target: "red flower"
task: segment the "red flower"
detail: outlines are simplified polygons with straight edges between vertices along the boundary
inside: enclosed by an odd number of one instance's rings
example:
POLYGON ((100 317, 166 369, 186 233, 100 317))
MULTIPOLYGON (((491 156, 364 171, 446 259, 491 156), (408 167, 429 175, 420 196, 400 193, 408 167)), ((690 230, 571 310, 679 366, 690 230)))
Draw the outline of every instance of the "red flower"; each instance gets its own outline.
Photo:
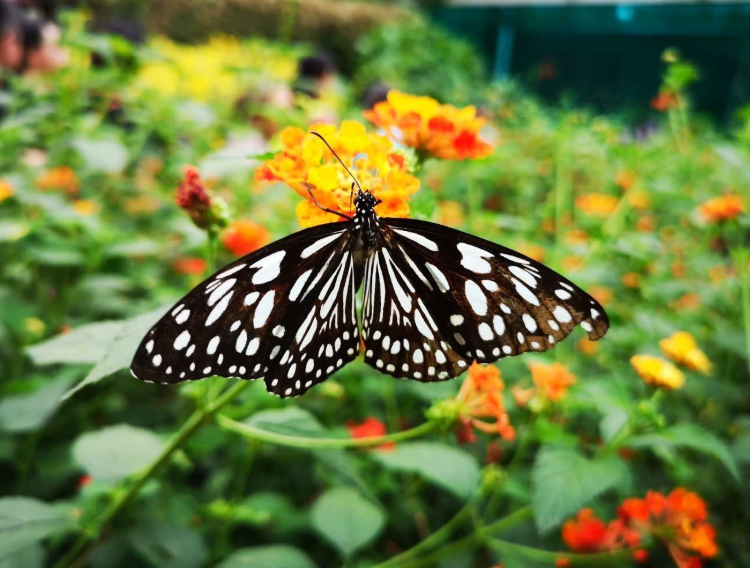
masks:
POLYGON ((187 257, 185 258, 180 258, 175 260, 172 265, 176 273, 188 275, 199 275, 204 273, 207 266, 206 261, 198 257, 187 257))
POLYGON ((604 522, 597 518, 592 510, 587 508, 579 511, 576 520, 569 520, 563 525, 562 536, 563 540, 571 550, 578 553, 595 552, 602 549, 602 544, 607 533, 607 528, 604 522))
MULTIPOLYGON (((357 424, 356 422, 352 421, 347 422, 346 426, 349 431, 351 437, 355 439, 359 439, 383 436, 387 434, 387 430, 385 424, 375 417, 370 417, 361 423, 357 424)), ((392 449, 396 446, 394 442, 387 442, 378 447, 380 449, 392 449)))
POLYGON ((266 228, 252 221, 243 219, 233 222, 221 235, 221 242, 224 247, 236 256, 243 256, 255 251, 264 246, 270 241, 270 233, 266 228))
POLYGON ((89 475, 84 475, 78 478, 78 485, 79 489, 82 489, 89 485, 93 480, 93 478, 89 475))

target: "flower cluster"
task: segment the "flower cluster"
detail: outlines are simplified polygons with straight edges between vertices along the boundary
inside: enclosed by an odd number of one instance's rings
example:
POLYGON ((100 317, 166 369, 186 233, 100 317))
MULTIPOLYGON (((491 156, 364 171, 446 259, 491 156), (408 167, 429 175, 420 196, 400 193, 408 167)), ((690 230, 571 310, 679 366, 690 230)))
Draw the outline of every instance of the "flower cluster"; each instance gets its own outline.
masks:
POLYGON ((694 337, 688 332, 682 331, 678 331, 668 338, 659 341, 659 346, 664 354, 678 364, 682 365, 691 370, 707 373, 711 367, 711 362, 703 351, 698 347, 694 337))
POLYGON ((516 386, 513 390, 513 395, 518 406, 529 406, 534 410, 541 409, 550 402, 558 402, 567 396, 568 389, 576 383, 576 376, 568 370, 566 366, 560 363, 545 364, 532 362, 529 366, 535 387, 526 389, 516 386))
POLYGON ((387 132, 402 143, 417 150, 420 155, 452 160, 486 157, 492 153, 492 146, 480 138, 479 133, 487 121, 477 115, 476 107, 470 106, 458 108, 451 105, 443 104, 432 98, 410 95, 393 90, 388 93, 386 101, 379 102, 370 110, 364 111, 364 116, 374 124, 387 132))
POLYGON ((746 204, 743 196, 732 194, 728 194, 723 196, 711 199, 701 204, 698 210, 700 215, 708 222, 719 222, 733 219, 746 212, 746 204))
POLYGON ((638 374, 647 385, 663 388, 670 390, 679 389, 684 386, 685 378, 683 373, 675 366, 671 363, 659 357, 648 355, 634 355, 630 361, 638 374))
POLYGON ((653 491, 648 492, 644 499, 633 498, 625 500, 618 510, 619 517, 630 527, 642 534, 648 534, 664 542, 679 568, 700 568, 702 558, 712 558, 718 555, 719 549, 715 539, 715 530, 708 520, 708 508, 700 496, 683 488, 676 488, 668 495, 653 491))
POLYGON ((475 362, 469 368, 467 377, 463 384, 457 397, 458 404, 459 426, 457 433, 458 441, 462 443, 470 443, 476 440, 473 428, 488 433, 500 435, 504 439, 510 441, 515 439, 516 431, 510 423, 510 419, 504 404, 503 395, 504 386, 499 369, 492 365, 481 365, 475 362), (481 420, 489 417, 491 421, 481 420))
MULTIPOLYGON (((719 550, 715 540, 715 531, 708 521, 708 511, 705 503, 701 497, 682 488, 676 488, 668 495, 653 491, 648 492, 645 498, 631 498, 624 500, 618 509, 618 518, 607 523, 598 518, 591 509, 582 509, 575 518, 566 522, 562 530, 562 539, 572 551, 579 553, 607 552, 625 548, 636 548, 644 544, 645 539, 654 538, 663 542, 679 568, 700 568, 702 558, 712 558, 718 555, 719 550)), ((644 550, 635 550, 634 559, 642 561, 648 557, 644 550)))
POLYGON ((289 186, 305 199, 297 205, 297 216, 301 226, 308 227, 339 220, 337 215, 323 211, 315 204, 315 200, 323 207, 349 215, 353 212, 352 197, 352 178, 320 139, 310 133, 314 131, 323 136, 346 166, 356 177, 362 187, 372 192, 382 202, 375 208, 378 215, 388 217, 408 217, 410 197, 419 189, 419 180, 411 174, 409 153, 397 148, 386 136, 368 133, 363 125, 355 121, 344 121, 339 129, 329 125, 316 125, 307 132, 297 127, 288 127, 281 132, 282 151, 255 170, 256 180, 264 182, 282 182, 289 186))

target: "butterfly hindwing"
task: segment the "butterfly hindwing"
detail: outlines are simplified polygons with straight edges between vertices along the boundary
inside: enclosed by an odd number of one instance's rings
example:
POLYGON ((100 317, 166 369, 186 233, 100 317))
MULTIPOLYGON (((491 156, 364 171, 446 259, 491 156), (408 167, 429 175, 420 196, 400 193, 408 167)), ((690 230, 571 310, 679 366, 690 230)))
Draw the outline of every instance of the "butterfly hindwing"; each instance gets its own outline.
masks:
POLYGON ((353 312, 354 307, 352 248, 354 237, 348 228, 338 222, 301 231, 233 262, 207 279, 182 299, 149 331, 138 348, 131 367, 132 373, 139 379, 157 383, 174 383, 217 375, 247 379, 264 377, 268 390, 282 396, 299 395, 331 374, 339 361, 350 361, 357 353, 359 344, 353 312), (345 331, 352 337, 347 341, 343 340, 345 331))
POLYGON ((489 362, 528 351, 545 351, 563 339, 580 323, 591 340, 598 339, 606 333, 609 323, 603 308, 591 297, 569 281, 549 268, 521 254, 496 244, 450 228, 428 222, 405 219, 383 219, 383 237, 376 247, 376 258, 391 259, 393 269, 402 273, 395 281, 387 273, 381 282, 375 262, 367 265, 365 281, 372 291, 364 306, 366 310, 370 302, 374 309, 364 314, 366 337, 366 361, 389 374, 424 380, 447 378, 460 374, 471 361, 489 362), (421 346, 422 354, 416 354, 421 368, 414 373, 414 360, 409 361, 406 355, 394 356, 381 344, 385 336, 390 344, 404 332, 412 345, 421 346), (391 331, 392 325, 375 318, 393 306, 401 307, 401 319, 409 322, 391 331))

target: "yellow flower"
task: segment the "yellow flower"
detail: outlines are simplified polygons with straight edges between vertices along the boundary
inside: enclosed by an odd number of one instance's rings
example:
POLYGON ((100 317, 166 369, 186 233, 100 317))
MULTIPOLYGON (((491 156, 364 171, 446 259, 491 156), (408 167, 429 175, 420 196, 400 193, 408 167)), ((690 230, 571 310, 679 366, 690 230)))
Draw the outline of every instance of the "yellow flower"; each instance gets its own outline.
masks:
POLYGON ((1 202, 10 197, 14 195, 15 192, 13 186, 7 181, 0 178, 0 202, 1 202))
POLYGON ((711 363, 706 355, 698 346, 693 335, 688 332, 682 331, 678 331, 668 338, 659 341, 659 345, 663 353, 675 362, 693 370, 706 374, 711 369, 711 363))
POLYGON ((352 191, 353 180, 342 165, 320 139, 310 133, 316 132, 323 136, 346 166, 356 177, 362 187, 372 192, 382 202, 375 208, 378 215, 386 217, 408 217, 410 197, 420 188, 419 181, 409 170, 409 162, 387 137, 367 132, 363 125, 354 121, 344 121, 339 129, 331 125, 315 125, 307 132, 297 127, 288 127, 280 133, 282 149, 274 158, 258 167, 255 172, 255 180, 262 182, 284 182, 306 200, 297 205, 296 212, 300 226, 309 227, 338 220, 338 216, 321 210, 310 196, 311 191, 320 206, 348 215, 353 214, 352 191))
POLYGON ((670 390, 682 388, 684 384, 685 380, 683 373, 671 363, 659 357, 647 355, 634 355, 630 361, 635 370, 647 385, 664 388, 670 390))
POLYGON ((583 212, 592 216, 607 217, 613 213, 620 201, 615 197, 610 195, 599 193, 591 193, 577 197, 575 201, 576 207, 583 212))
POLYGON ((89 216, 95 214, 99 209, 99 205, 92 200, 82 199, 78 199, 73 202, 73 207, 77 213, 83 216, 89 216))

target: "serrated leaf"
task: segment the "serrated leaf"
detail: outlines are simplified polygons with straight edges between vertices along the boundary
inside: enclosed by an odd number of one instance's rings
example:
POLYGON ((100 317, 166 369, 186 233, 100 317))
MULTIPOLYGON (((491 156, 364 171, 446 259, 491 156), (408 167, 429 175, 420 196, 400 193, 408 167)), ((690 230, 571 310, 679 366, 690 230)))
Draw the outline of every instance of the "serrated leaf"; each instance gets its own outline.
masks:
POLYGON ((4 559, 9 555, 45 538, 54 533, 65 529, 71 526, 71 522, 60 512, 50 505, 39 500, 27 497, 5 497, 0 499, 0 559, 4 559))
POLYGON ((102 429, 96 432, 84 434, 77 439, 73 446, 73 455, 77 463, 81 465, 90 476, 97 480, 110 481, 121 479, 135 472, 148 465, 158 457, 162 450, 163 444, 161 440, 152 433, 146 430, 123 424, 102 429))
POLYGON ((387 467, 400 471, 405 471, 419 474, 463 499, 473 494, 476 489, 479 478, 479 468, 474 458, 467 453, 452 446, 438 442, 412 442, 398 444, 394 450, 373 452, 373 456, 387 467))
POLYGON ((660 432, 633 437, 628 440, 627 445, 633 448, 649 448, 655 450, 669 450, 678 447, 685 447, 710 456, 720 461, 736 479, 740 479, 739 468, 727 445, 712 433, 695 424, 687 423, 679 423, 660 432))
POLYGON ((316 568, 316 564, 302 551, 294 547, 286 545, 272 545, 238 549, 215 567, 218 568, 316 568))
POLYGON ((43 426, 52 416, 62 401, 62 396, 66 391, 72 381, 66 378, 53 381, 33 392, 12 396, 8 396, 0 400, 0 431, 15 432, 28 432, 36 430, 43 426))
POLYGON ((385 516, 381 508, 377 506, 352 489, 339 487, 329 490, 318 499, 311 510, 311 521, 315 530, 335 546, 341 555, 348 558, 355 552, 373 541, 381 531, 385 523, 385 516))
POLYGON ((133 529, 129 532, 129 538, 131 545, 139 555, 154 568, 203 568, 208 558, 208 552, 201 535, 195 529, 179 526, 159 523, 140 526, 133 529))
POLYGON ((542 447, 535 461, 532 471, 532 503, 537 527, 541 533, 545 533, 552 529, 589 502, 595 497, 603 492, 624 482, 627 472, 622 461, 613 456, 596 459, 588 459, 571 447, 542 447))

